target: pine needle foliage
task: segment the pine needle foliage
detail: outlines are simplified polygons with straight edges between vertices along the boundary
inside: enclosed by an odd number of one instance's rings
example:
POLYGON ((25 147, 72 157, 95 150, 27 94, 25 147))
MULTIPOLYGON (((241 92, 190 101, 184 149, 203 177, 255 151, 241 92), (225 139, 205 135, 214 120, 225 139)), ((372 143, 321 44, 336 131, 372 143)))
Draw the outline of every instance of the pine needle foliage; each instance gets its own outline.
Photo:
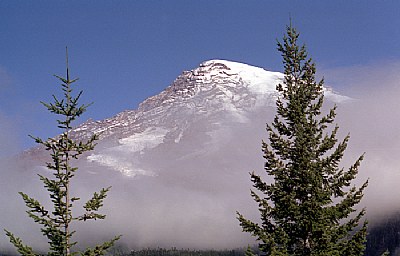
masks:
MULTIPOLYGON (((107 217, 97 211, 102 207, 110 187, 102 189, 84 204, 84 214, 77 216, 73 216, 72 207, 80 198, 71 196, 70 185, 73 178, 78 168, 71 165, 72 160, 79 158, 83 153, 94 149, 98 136, 94 135, 85 142, 74 140, 71 136, 72 122, 84 113, 89 105, 80 105, 79 100, 82 94, 82 90, 75 96, 72 95, 72 84, 79 79, 70 79, 68 67, 68 55, 67 58, 67 70, 66 79, 55 75, 61 82, 61 87, 64 97, 60 99, 53 95, 54 103, 48 103, 40 102, 51 112, 62 117, 57 120, 58 128, 62 130, 62 134, 54 138, 50 138, 45 141, 36 137, 32 137, 36 143, 43 145, 46 150, 50 152, 52 162, 46 163, 49 170, 53 171, 53 177, 51 178, 38 174, 49 194, 53 207, 52 211, 47 210, 40 202, 24 193, 19 192, 28 208, 27 215, 42 226, 41 231, 43 235, 48 239, 49 247, 48 256, 56 256, 85 255, 90 256, 103 255, 107 249, 113 246, 114 242, 120 238, 120 236, 115 237, 109 241, 103 243, 92 248, 88 248, 82 252, 74 252, 73 247, 78 243, 72 240, 72 236, 76 232, 70 228, 72 222, 101 219, 107 217)), ((30 256, 37 255, 32 248, 23 244, 22 240, 7 230, 5 230, 6 234, 20 255, 30 256)))
POLYGON ((367 222, 359 224, 365 213, 365 209, 358 211, 354 208, 361 200, 368 181, 357 187, 352 184, 358 173, 358 169, 364 156, 360 156, 350 168, 346 169, 339 167, 349 140, 349 134, 340 143, 336 137, 339 129, 337 125, 333 125, 336 114, 336 105, 325 114, 321 113, 324 100, 323 87, 324 80, 317 82, 315 77, 316 67, 312 60, 308 58, 305 46, 298 46, 299 34, 291 25, 287 27, 283 42, 278 42, 278 50, 283 57, 284 71, 284 81, 276 86, 280 96, 276 102, 277 112, 272 124, 267 124, 269 143, 263 141, 262 145, 265 161, 264 169, 273 182, 266 182, 262 176, 250 172, 253 187, 259 192, 252 190, 251 195, 258 205, 261 218, 260 222, 254 222, 237 213, 238 219, 244 232, 249 232, 258 239, 261 251, 268 255, 279 256, 294 255, 337 256, 363 255, 365 248, 367 222))
POLYGON ((250 245, 249 244, 245 252, 245 256, 256 256, 256 253, 255 255, 250 245))
POLYGON ((389 250, 387 250, 380 256, 389 256, 390 254, 389 250))

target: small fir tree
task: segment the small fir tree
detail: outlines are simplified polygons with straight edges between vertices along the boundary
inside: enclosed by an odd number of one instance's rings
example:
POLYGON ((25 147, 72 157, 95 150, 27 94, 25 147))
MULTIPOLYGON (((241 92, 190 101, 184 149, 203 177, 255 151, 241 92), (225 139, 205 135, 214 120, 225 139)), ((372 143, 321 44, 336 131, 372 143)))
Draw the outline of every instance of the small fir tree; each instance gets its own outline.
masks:
POLYGON ((357 174, 363 155, 359 157, 348 170, 339 167, 349 139, 347 135, 339 144, 337 138, 338 126, 331 127, 336 115, 336 105, 326 115, 322 114, 323 99, 323 80, 316 82, 315 76, 316 66, 308 56, 304 45, 299 48, 298 41, 299 33, 290 25, 287 30, 282 43, 278 42, 278 49, 283 58, 284 68, 284 81, 276 87, 280 95, 276 103, 277 113, 271 125, 267 125, 270 143, 262 142, 262 148, 264 153, 266 174, 274 180, 270 183, 265 182, 261 176, 251 173, 253 185, 263 196, 251 190, 251 195, 258 204, 262 223, 253 222, 237 212, 240 224, 244 232, 249 232, 260 241, 260 250, 269 255, 363 255, 365 247, 367 222, 359 228, 359 224, 366 210, 357 211, 355 207, 361 200, 368 181, 359 187, 351 185, 357 174))
MULTIPOLYGON (((94 193, 93 197, 84 204, 84 214, 80 216, 74 216, 72 212, 73 204, 81 198, 71 196, 70 186, 71 180, 74 176, 78 168, 71 165, 72 160, 79 158, 83 153, 94 149, 96 140, 98 139, 97 135, 93 135, 88 141, 84 142, 74 140, 71 136, 72 122, 84 113, 89 105, 80 105, 78 102, 82 93, 82 91, 76 96, 72 96, 72 84, 79 79, 75 79, 71 80, 69 76, 68 63, 68 53, 67 56, 67 69, 66 78, 55 76, 60 80, 64 98, 60 100, 53 94, 54 103, 42 103, 49 111, 63 117, 58 120, 58 128, 62 129, 62 134, 55 138, 50 138, 44 142, 41 138, 32 137, 36 142, 44 146, 51 154, 52 162, 47 163, 47 168, 53 171, 54 178, 49 178, 39 174, 40 179, 49 193, 50 198, 53 205, 53 211, 49 211, 39 202, 33 198, 22 192, 19 192, 29 210, 27 212, 31 218, 42 226, 41 231, 44 236, 48 239, 50 247, 47 255, 59 256, 80 255, 103 255, 108 248, 112 247, 114 243, 121 236, 118 236, 93 248, 88 248, 82 252, 73 252, 73 247, 78 243, 71 238, 75 232, 70 227, 72 222, 89 220, 104 219, 105 215, 98 213, 98 210, 103 206, 103 202, 110 188, 104 188, 99 192, 94 193)), ((24 245, 21 239, 15 236, 7 230, 5 230, 7 236, 20 254, 30 256, 37 255, 31 247, 24 245)))
POLYGON ((256 256, 256 253, 255 255, 250 245, 248 245, 246 251, 245 252, 245 256, 256 256))

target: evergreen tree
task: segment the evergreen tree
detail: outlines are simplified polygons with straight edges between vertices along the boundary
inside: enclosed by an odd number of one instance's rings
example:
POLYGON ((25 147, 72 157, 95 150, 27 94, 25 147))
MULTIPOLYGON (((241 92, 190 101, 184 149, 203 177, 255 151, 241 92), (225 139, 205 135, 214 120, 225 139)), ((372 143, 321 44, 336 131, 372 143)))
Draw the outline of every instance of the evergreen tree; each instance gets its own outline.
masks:
MULTIPOLYGON (((54 178, 49 178, 39 174, 40 179, 43 183, 49 194, 53 207, 53 211, 49 211, 39 202, 33 198, 22 192, 19 192, 29 210, 27 212, 30 218, 42 226, 41 231, 44 236, 48 239, 50 247, 47 255, 59 256, 80 255, 104 255, 105 251, 112 246, 120 236, 118 236, 93 248, 88 248, 82 252, 72 252, 73 247, 78 243, 72 240, 74 232, 70 227, 72 222, 89 220, 104 219, 105 215, 98 213, 98 210, 103 206, 103 202, 110 188, 104 188, 99 192, 95 192, 92 198, 84 204, 84 214, 80 216, 73 216, 72 209, 74 203, 81 199, 73 196, 70 190, 70 183, 78 168, 71 165, 72 161, 79 158, 83 153, 94 149, 96 140, 98 139, 97 135, 93 135, 90 139, 85 142, 74 140, 71 136, 72 122, 84 113, 89 105, 80 105, 78 102, 82 93, 82 91, 75 96, 72 95, 72 84, 79 79, 75 79, 71 80, 69 76, 68 63, 68 53, 67 56, 67 67, 66 78, 56 76, 62 83, 63 99, 59 100, 56 96, 53 95, 54 103, 41 103, 51 112, 62 117, 57 120, 58 128, 62 129, 62 134, 55 138, 50 138, 45 141, 39 138, 32 137, 37 143, 43 145, 45 149, 51 152, 52 162, 46 163, 48 169, 53 171, 54 178)), ((30 256, 37 255, 31 247, 24 245, 21 239, 15 236, 7 230, 5 230, 7 236, 20 254, 30 256)))
POLYGON ((298 46, 298 33, 291 25, 287 27, 283 42, 278 42, 278 49, 283 58, 284 68, 284 81, 276 87, 280 96, 276 103, 277 113, 271 125, 266 124, 270 143, 262 142, 262 149, 264 154, 266 174, 273 179, 271 183, 267 182, 258 174, 250 173, 253 187, 263 194, 251 191, 252 198, 258 203, 262 223, 253 222, 237 212, 240 224, 244 232, 249 232, 259 240, 260 250, 270 255, 362 255, 365 248, 367 222, 358 227, 366 209, 358 211, 354 208, 361 200, 368 181, 358 188, 351 183, 356 177, 363 155, 359 157, 349 169, 339 167, 349 140, 349 134, 339 143, 337 138, 338 126, 332 126, 336 113, 336 105, 326 114, 321 113, 324 99, 323 80, 317 82, 315 77, 316 69, 315 65, 307 55, 305 46, 298 46))
POLYGON ((245 256, 256 256, 256 254, 254 254, 252 249, 250 245, 249 244, 245 252, 245 256))

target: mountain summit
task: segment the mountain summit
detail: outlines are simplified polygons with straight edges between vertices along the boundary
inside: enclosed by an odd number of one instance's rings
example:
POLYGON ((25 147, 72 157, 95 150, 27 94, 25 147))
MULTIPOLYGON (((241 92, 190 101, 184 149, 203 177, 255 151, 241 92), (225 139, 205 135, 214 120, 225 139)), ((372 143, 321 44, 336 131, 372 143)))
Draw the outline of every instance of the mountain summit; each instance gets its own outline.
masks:
MULTIPOLYGON (((139 175, 157 176, 157 172, 153 170, 146 170, 137 167, 139 159, 134 157, 127 161, 128 156, 141 156, 154 150, 162 144, 164 149, 168 144, 179 144, 182 138, 193 136, 191 129, 195 126, 205 126, 205 133, 211 133, 228 124, 253 122, 249 117, 254 113, 265 107, 273 107, 278 96, 275 87, 283 78, 283 74, 278 72, 272 72, 256 67, 241 63, 223 60, 211 60, 201 63, 199 67, 189 71, 185 71, 169 86, 159 94, 149 98, 140 104, 137 110, 127 110, 113 117, 100 121, 89 121, 76 128, 73 132, 77 138, 84 138, 93 133, 100 134, 100 149, 86 158, 90 161, 120 172, 127 176, 133 177, 139 175), (136 163, 131 160, 136 158, 136 163)), ((336 94, 331 90, 325 89, 326 95, 328 99, 338 102, 348 99, 347 97, 336 94)))
POLYGON ((131 110, 125 111, 111 118, 96 122, 90 121, 74 130, 79 134, 84 135, 84 131, 100 133, 103 138, 116 133, 131 133, 136 124, 141 123, 141 127, 145 123, 150 126, 157 125, 165 125, 169 116, 175 112, 180 112, 183 114, 191 116, 193 115, 205 117, 216 112, 222 111, 226 111, 239 118, 241 112, 248 111, 257 105, 264 105, 267 99, 268 104, 273 104, 273 100, 276 96, 275 87, 277 83, 283 79, 283 74, 276 72, 270 72, 260 68, 240 63, 222 60, 212 60, 201 63, 199 67, 190 71, 185 71, 179 76, 175 80, 172 84, 159 94, 151 97, 142 102, 137 110, 131 110))

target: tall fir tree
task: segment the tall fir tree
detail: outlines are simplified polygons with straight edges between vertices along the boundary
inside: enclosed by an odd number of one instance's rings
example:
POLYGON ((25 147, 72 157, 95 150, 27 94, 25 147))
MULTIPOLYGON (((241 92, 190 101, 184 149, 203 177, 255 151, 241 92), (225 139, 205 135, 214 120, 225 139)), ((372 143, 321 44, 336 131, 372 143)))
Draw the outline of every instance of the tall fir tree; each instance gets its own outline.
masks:
POLYGON ((365 248, 367 221, 359 228, 359 224, 365 213, 365 209, 358 211, 354 208, 361 200, 368 181, 357 188, 353 183, 364 155, 359 157, 349 169, 339 167, 349 140, 349 134, 339 143, 337 138, 338 126, 333 126, 336 110, 336 105, 326 114, 321 113, 324 99, 323 88, 324 81, 317 82, 315 77, 316 67, 312 60, 308 58, 305 46, 298 46, 298 33, 291 25, 287 27, 283 42, 278 42, 278 50, 283 57, 284 71, 284 81, 276 87, 279 94, 276 104, 276 115, 271 125, 267 125, 269 144, 263 141, 262 145, 265 161, 264 169, 273 182, 266 182, 264 178, 254 173, 250 173, 253 187, 260 192, 251 191, 251 195, 258 205, 261 218, 261 223, 250 221, 238 212, 238 219, 244 232, 249 232, 259 240, 260 250, 269 255, 313 255, 317 256, 340 255, 346 256, 363 255, 365 248))
MULTIPOLYGON (((70 79, 68 65, 68 51, 67 53, 67 61, 66 78, 55 76, 60 80, 64 98, 60 100, 53 95, 54 103, 42 103, 50 112, 62 116, 57 120, 58 126, 62 131, 61 135, 55 138, 50 138, 45 141, 36 137, 32 137, 37 143, 43 145, 45 149, 51 152, 52 162, 46 163, 48 169, 53 171, 54 178, 49 178, 39 174, 40 179, 49 193, 53 208, 51 212, 45 209, 40 202, 22 192, 19 192, 29 210, 27 212, 30 218, 42 226, 41 231, 44 236, 47 237, 49 245, 49 251, 47 255, 55 256, 84 255, 91 256, 100 255, 104 255, 105 251, 111 247, 120 236, 115 237, 109 241, 103 243, 92 248, 88 248, 81 252, 74 251, 73 248, 78 242, 71 240, 75 231, 71 230, 71 223, 78 221, 105 219, 105 215, 98 213, 98 211, 102 206, 110 187, 101 189, 100 192, 95 192, 92 197, 83 205, 85 213, 79 216, 74 216, 72 210, 73 206, 80 198, 73 196, 70 189, 71 180, 74 176, 78 168, 71 165, 73 161, 77 159, 84 153, 94 149, 98 136, 94 135, 86 142, 74 140, 71 136, 72 122, 84 113, 89 105, 80 105, 79 100, 82 94, 82 90, 75 96, 72 95, 72 84, 79 79, 70 79)), ((32 248, 24 244, 21 239, 13 234, 9 231, 5 230, 7 236, 20 254, 28 256, 39 255, 34 252, 32 248)))

